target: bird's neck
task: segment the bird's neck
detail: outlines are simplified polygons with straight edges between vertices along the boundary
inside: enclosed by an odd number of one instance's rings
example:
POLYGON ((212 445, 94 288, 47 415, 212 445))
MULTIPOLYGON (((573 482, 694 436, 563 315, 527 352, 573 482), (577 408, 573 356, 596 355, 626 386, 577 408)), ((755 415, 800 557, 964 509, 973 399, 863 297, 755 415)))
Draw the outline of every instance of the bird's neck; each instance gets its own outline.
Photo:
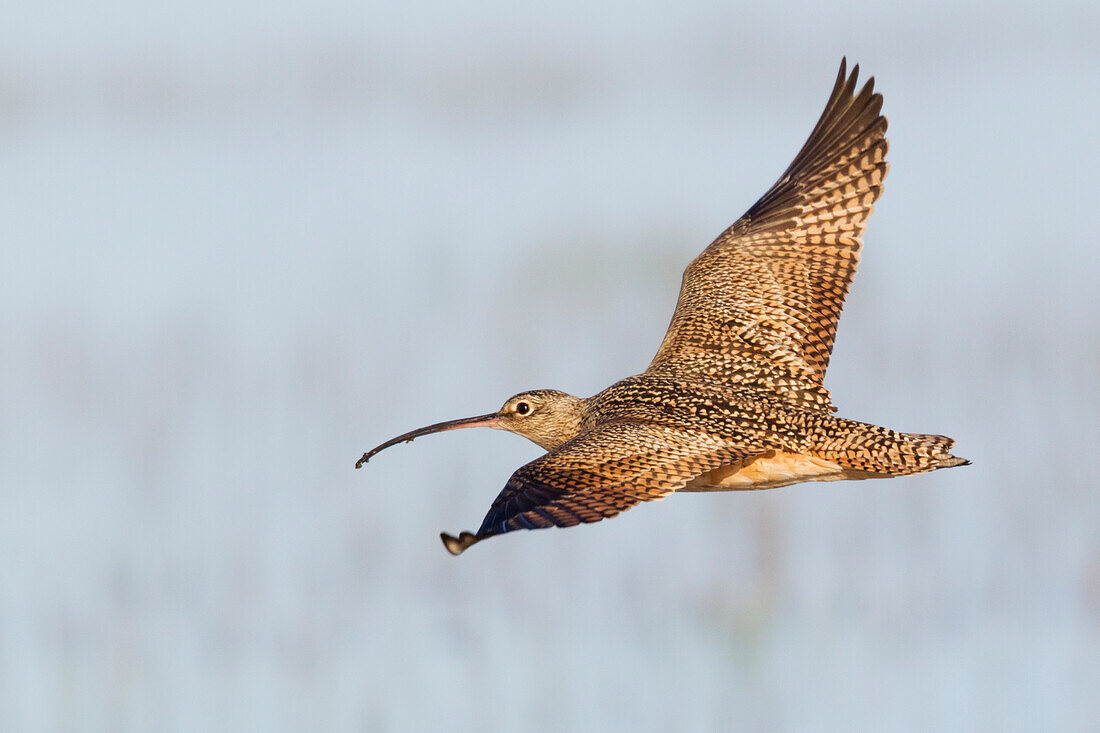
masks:
POLYGON ((541 447, 548 451, 552 450, 580 434, 585 428, 584 424, 588 413, 587 404, 589 400, 568 395, 563 395, 553 409, 553 419, 541 426, 537 432, 526 436, 541 447))

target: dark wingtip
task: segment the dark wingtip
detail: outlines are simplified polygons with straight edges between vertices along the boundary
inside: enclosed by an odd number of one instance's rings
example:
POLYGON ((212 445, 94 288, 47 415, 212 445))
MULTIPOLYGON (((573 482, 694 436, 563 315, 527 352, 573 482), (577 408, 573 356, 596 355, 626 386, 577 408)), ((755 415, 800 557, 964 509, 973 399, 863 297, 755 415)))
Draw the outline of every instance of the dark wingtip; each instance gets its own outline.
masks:
POLYGON ((459 555, 474 544, 480 541, 484 537, 463 531, 457 538, 446 533, 441 533, 440 537, 445 547, 449 553, 455 556, 459 555))

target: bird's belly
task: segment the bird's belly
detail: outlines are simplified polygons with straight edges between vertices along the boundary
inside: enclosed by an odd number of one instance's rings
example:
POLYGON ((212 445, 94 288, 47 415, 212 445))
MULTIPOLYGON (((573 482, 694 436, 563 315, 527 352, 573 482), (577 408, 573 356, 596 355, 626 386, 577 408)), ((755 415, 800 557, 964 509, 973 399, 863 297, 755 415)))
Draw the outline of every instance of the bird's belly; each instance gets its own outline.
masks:
POLYGON ((881 475, 853 469, 845 469, 833 462, 809 455, 772 450, 760 455, 714 469, 697 477, 687 484, 681 491, 714 491, 747 490, 774 488, 800 482, 874 478, 881 475))

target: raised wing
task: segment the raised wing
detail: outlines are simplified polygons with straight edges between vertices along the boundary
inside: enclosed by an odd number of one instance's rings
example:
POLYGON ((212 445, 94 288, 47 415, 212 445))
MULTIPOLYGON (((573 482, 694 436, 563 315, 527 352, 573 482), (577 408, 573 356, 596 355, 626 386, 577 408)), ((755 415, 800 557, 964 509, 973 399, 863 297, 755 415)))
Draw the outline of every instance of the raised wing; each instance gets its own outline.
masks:
POLYGON ((873 92, 873 78, 856 94, 858 64, 848 77, 843 60, 832 94, 811 135, 782 177, 738 220, 689 265, 684 274, 681 292, 668 332, 647 372, 767 392, 808 408, 835 411, 823 382, 834 340, 836 324, 859 260, 862 234, 887 172, 886 118, 880 114, 882 96, 873 92))
POLYGON ((747 452, 716 436, 656 424, 629 420, 618 420, 598 426, 518 469, 495 500, 477 533, 462 532, 458 537, 442 534, 445 547, 456 555, 482 539, 514 530, 572 526, 612 517, 641 502, 659 499, 684 486, 696 476, 746 456, 747 452))

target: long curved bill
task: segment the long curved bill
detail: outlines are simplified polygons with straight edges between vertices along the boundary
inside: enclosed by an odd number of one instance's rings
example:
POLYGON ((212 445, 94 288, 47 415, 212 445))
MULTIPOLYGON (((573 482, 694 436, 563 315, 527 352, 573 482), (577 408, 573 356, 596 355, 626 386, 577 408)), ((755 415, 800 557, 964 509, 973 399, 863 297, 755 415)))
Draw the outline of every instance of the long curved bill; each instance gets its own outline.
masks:
POLYGON ((396 437, 382 444, 363 454, 356 464, 357 469, 368 462, 370 458, 385 449, 402 442, 410 442, 414 439, 421 436, 439 432, 462 428, 486 426, 484 427, 496 427, 499 421, 497 413, 491 413, 484 415, 442 422, 411 431, 396 437))

